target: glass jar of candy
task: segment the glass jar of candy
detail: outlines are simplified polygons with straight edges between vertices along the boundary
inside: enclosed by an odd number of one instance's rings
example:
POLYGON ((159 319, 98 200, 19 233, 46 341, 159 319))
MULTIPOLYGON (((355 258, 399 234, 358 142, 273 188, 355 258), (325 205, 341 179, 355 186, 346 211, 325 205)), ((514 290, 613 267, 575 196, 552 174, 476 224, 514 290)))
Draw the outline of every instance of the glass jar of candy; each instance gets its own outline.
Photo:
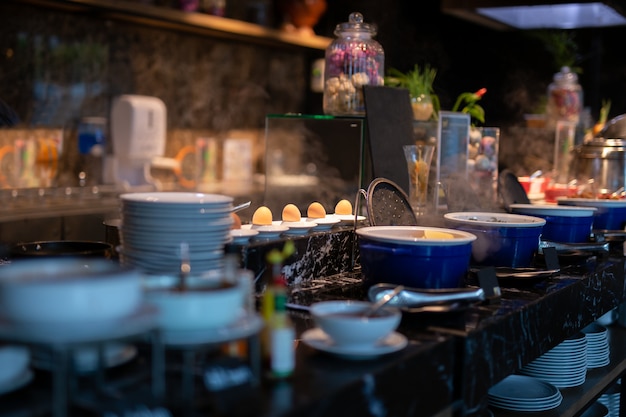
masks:
POLYGON ((553 81, 548 88, 548 97, 546 111, 547 128, 555 128, 557 121, 564 121, 578 123, 580 119, 580 115, 583 108, 583 94, 582 89, 578 81, 578 76, 567 66, 561 68, 561 71, 555 74, 553 81))
POLYGON ((348 22, 338 24, 334 32, 336 37, 326 49, 325 61, 323 101, 323 109, 325 114, 339 116, 365 115, 365 108, 362 86, 367 85, 384 85, 384 51, 381 45, 373 38, 377 32, 375 26, 364 22, 362 14, 355 12, 350 14, 348 22))

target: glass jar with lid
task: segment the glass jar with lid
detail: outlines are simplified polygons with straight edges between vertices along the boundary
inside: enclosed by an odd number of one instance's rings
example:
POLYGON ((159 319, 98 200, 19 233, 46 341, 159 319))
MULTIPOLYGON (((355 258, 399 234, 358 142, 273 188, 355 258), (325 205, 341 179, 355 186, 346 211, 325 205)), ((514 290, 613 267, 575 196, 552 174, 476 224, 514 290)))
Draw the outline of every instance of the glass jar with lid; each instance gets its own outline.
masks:
POLYGON ((568 66, 563 66, 561 71, 555 74, 552 82, 548 87, 548 95, 546 111, 547 126, 554 129, 558 121, 572 122, 578 125, 583 105, 583 94, 582 89, 578 81, 578 77, 568 66))
POLYGON ((325 57, 323 108, 325 114, 340 116, 365 115, 365 107, 362 86, 367 85, 384 85, 384 51, 381 45, 372 38, 377 34, 376 26, 364 22, 362 14, 355 12, 350 14, 349 21, 337 25, 334 34, 338 37, 331 42, 326 50, 325 57))

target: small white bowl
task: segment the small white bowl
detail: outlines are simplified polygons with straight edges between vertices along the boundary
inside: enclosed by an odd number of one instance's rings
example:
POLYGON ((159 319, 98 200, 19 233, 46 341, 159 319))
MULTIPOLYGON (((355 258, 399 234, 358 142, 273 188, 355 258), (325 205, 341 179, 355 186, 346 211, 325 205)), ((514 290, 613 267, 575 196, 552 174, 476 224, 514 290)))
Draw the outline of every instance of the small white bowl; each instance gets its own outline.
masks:
POLYGON ((157 307, 159 311, 157 321, 159 326, 166 331, 177 331, 204 330, 224 327, 234 323, 243 315, 244 299, 242 287, 235 284, 225 284, 221 283, 217 285, 195 285, 191 288, 181 291, 174 288, 163 288, 146 292, 146 299, 157 307))
POLYGON ((400 323, 402 315, 399 309, 392 307, 382 307, 374 316, 364 318, 363 314, 373 303, 365 301, 345 300, 334 300, 314 303, 310 306, 310 312, 317 326, 323 330, 333 341, 336 345, 345 346, 372 346, 392 333, 400 323))
POLYGON ((92 258, 47 258, 18 260, 0 268, 0 307, 3 315, 11 321, 29 323, 74 324, 114 320, 130 315, 140 307, 143 297, 140 272, 112 261, 92 258))

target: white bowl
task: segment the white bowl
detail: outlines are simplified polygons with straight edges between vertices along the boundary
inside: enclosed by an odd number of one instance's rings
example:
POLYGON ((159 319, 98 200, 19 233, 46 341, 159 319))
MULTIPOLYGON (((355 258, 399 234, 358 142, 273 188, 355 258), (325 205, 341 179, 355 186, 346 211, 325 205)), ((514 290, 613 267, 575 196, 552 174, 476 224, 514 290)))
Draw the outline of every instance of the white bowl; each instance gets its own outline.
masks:
POLYGON ((362 313, 374 303, 365 301, 345 300, 337 300, 335 301, 325 301, 314 303, 310 306, 310 312, 317 326, 321 328, 333 341, 336 345, 347 346, 370 346, 383 339, 393 332, 399 324, 402 316, 399 309, 392 307, 383 307, 374 315, 370 317, 363 317, 362 313))
POLYGON ((244 305, 244 296, 242 287, 234 284, 196 285, 186 290, 182 291, 173 288, 168 288, 146 291, 146 299, 158 308, 158 324, 164 331, 178 331, 201 330, 220 328, 230 325, 237 321, 243 313, 244 305))
POLYGON ((125 267, 113 261, 90 258, 47 258, 17 260, 0 268, 0 303, 2 314, 11 321, 29 323, 74 324, 115 320, 129 315, 138 309, 143 299, 143 293, 141 287, 141 273, 133 268, 125 267))

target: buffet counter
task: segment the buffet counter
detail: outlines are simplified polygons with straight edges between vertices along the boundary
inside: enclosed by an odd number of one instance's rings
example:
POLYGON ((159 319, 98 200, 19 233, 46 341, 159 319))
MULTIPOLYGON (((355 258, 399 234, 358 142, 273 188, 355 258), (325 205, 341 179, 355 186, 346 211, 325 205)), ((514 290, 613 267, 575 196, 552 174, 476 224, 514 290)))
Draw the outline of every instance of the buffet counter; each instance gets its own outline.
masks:
MULTIPOLYGON (((100 373, 80 373, 78 377, 68 376, 70 416, 135 416, 141 409, 153 416, 304 416, 489 416, 506 416, 511 413, 489 408, 487 395, 489 388, 618 306, 625 298, 624 267, 620 256, 590 254, 566 260, 560 273, 531 280, 501 283, 501 296, 488 302, 444 313, 405 313, 398 331, 410 341, 405 348, 359 360, 313 348, 302 341, 303 333, 315 326, 305 308, 312 302, 331 299, 363 299, 365 295, 359 267, 331 275, 331 270, 300 282, 291 282, 290 313, 296 327, 296 366, 294 374, 287 379, 275 380, 266 377, 259 351, 259 337, 257 332, 235 333, 227 342, 208 339, 173 348, 165 345, 165 390, 156 389, 165 397, 154 399, 149 390, 160 386, 159 367, 153 364, 160 360, 154 334, 135 336, 137 355, 100 373), (235 342, 247 342, 245 351, 231 352, 235 342)), ((564 400, 558 408, 537 414, 543 416, 576 416, 626 371, 626 330, 615 323, 610 328, 611 357, 609 365, 588 370, 584 385, 561 390, 564 400)), ((47 416, 55 406, 53 393, 59 378, 48 370, 35 367, 33 380, 22 388, 3 394, 0 403, 0 416, 47 416)), ((301 249, 298 262, 302 268, 307 254, 305 247, 315 246, 315 241, 332 236, 335 246, 350 248, 351 228, 336 233, 313 235, 297 239, 301 249)), ((243 258, 252 261, 272 245, 253 244, 229 247, 229 251, 251 255, 243 258)), ((57 409, 54 417, 67 415, 57 409)), ((467 285, 476 285, 469 276, 467 285)))

